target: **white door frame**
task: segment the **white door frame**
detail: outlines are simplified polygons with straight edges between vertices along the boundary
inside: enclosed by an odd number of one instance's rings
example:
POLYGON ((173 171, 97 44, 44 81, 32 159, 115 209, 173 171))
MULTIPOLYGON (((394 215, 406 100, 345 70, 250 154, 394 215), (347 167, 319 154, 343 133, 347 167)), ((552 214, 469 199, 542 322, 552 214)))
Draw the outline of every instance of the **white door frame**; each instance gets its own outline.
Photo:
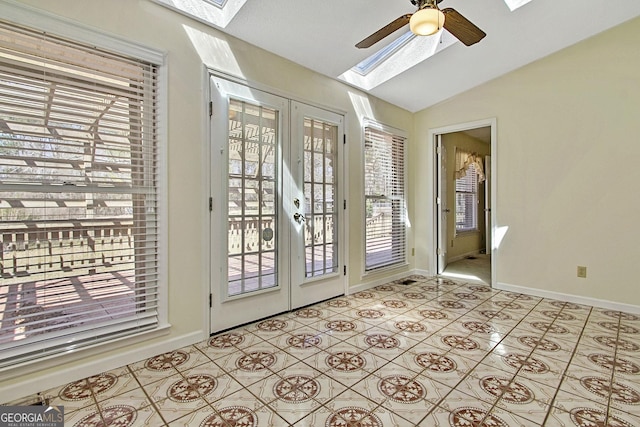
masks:
POLYGON ((491 199, 491 213, 490 236, 493 247, 492 249, 491 268, 491 287, 497 286, 497 269, 498 249, 495 245, 496 228, 498 223, 497 196, 497 167, 498 163, 497 148, 497 121, 495 117, 476 121, 456 124, 442 127, 429 129, 428 136, 428 140, 431 147, 430 153, 430 168, 433 172, 433 185, 430 191, 431 195, 430 199, 430 203, 433 207, 430 215, 431 219, 431 228, 433 238, 429 239, 430 253, 433 254, 430 258, 430 271, 437 273, 438 263, 438 257, 437 253, 439 232, 438 227, 439 223, 438 218, 442 213, 439 205, 435 202, 438 191, 438 165, 436 147, 438 136, 445 134, 469 130, 484 127, 491 127, 491 155, 492 159, 490 172, 492 179, 490 183, 491 199))
POLYGON ((446 156, 446 150, 442 142, 442 134, 435 135, 436 151, 436 216, 437 230, 438 230, 435 256, 436 260, 436 268, 435 273, 439 275, 443 272, 446 267, 447 257, 446 255, 448 246, 447 221, 450 210, 447 203, 447 186, 448 182, 446 176, 446 161, 442 161, 446 156))

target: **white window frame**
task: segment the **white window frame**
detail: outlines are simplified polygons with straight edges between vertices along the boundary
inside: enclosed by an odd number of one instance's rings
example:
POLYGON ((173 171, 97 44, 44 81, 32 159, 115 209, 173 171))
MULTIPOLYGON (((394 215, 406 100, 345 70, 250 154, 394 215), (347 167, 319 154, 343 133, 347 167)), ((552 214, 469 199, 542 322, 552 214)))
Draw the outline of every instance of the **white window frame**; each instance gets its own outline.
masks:
POLYGON ((407 189, 407 152, 408 140, 406 132, 380 123, 373 120, 368 119, 363 122, 362 135, 362 173, 364 185, 362 195, 363 221, 363 235, 362 244, 364 257, 363 258, 363 276, 380 271, 406 266, 407 264, 407 247, 408 243, 407 228, 407 209, 406 205, 407 189), (401 139, 403 144, 402 151, 402 175, 396 179, 402 179, 402 195, 367 195, 366 184, 366 161, 365 156, 367 132, 368 128, 375 132, 387 134, 394 138, 401 139), (390 262, 384 262, 373 264, 368 264, 367 223, 367 200, 381 199, 400 203, 400 210, 397 218, 393 217, 392 221, 400 221, 402 225, 402 236, 395 236, 400 238, 400 242, 396 250, 401 254, 398 256, 392 256, 390 262))
POLYGON ((136 58, 157 65, 157 98, 156 105, 158 121, 157 129, 157 222, 158 246, 157 289, 158 301, 156 326, 150 330, 114 336, 112 340, 100 341, 77 347, 73 346, 66 348, 62 351, 43 355, 35 359, 25 360, 0 368, 0 373, 6 378, 18 377, 37 370, 59 365, 62 357, 66 362, 86 357, 103 354, 106 349, 112 350, 125 345, 139 343, 141 339, 147 339, 167 333, 170 327, 168 315, 168 294, 167 281, 168 273, 167 244, 168 230, 167 221, 168 217, 167 166, 167 101, 168 79, 166 53, 152 49, 78 23, 29 6, 7 1, 3 5, 2 20, 86 45, 92 45, 122 55, 136 58))

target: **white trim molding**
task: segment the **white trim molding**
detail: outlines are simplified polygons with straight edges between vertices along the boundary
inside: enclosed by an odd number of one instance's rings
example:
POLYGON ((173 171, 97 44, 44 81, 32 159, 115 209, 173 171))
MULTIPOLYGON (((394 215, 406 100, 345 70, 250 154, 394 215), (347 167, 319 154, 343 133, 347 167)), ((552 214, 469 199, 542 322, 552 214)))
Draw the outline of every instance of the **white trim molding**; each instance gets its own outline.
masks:
POLYGON ((640 314, 640 306, 627 304, 618 302, 577 295, 521 286, 498 282, 495 286, 495 289, 525 294, 538 297, 551 299, 578 304, 636 314, 640 314))

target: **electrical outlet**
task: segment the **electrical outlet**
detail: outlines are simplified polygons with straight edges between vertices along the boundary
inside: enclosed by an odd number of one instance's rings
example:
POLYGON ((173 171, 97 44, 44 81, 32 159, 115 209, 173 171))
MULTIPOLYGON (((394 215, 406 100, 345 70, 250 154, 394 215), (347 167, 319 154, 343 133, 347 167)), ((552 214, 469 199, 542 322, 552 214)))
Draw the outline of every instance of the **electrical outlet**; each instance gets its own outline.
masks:
POLYGON ((586 278, 587 276, 587 267, 585 266, 578 266, 577 269, 577 277, 582 278, 586 278))

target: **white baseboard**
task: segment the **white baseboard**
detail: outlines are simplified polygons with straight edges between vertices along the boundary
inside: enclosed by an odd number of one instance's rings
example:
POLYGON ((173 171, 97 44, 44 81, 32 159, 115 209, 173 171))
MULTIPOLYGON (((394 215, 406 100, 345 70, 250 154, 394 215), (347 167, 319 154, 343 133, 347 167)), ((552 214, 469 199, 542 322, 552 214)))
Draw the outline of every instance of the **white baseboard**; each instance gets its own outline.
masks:
POLYGON ((22 396, 27 397, 61 385, 124 366, 142 360, 200 342, 205 334, 202 330, 156 343, 121 352, 112 356, 88 362, 70 363, 68 367, 43 375, 39 375, 35 378, 18 381, 9 385, 0 385, 0 403, 10 402, 22 396))
POLYGON ((427 277, 431 277, 432 275, 428 270, 414 269, 411 274, 415 275, 419 275, 427 277))
POLYGON ((480 254, 480 249, 476 249, 476 250, 459 255, 451 258, 447 258, 447 263, 450 263, 458 261, 466 258, 470 256, 476 256, 480 254))
MULTIPOLYGON (((379 285, 385 284, 390 282, 407 276, 411 274, 411 271, 404 271, 399 273, 398 273, 374 280, 359 284, 348 289, 347 295, 351 295, 355 293, 367 290, 379 285)), ((366 276, 361 279, 366 279, 366 276)))
POLYGON ((495 287, 496 289, 508 291, 557 300, 607 309, 636 314, 640 314, 640 306, 627 304, 611 301, 582 296, 551 291, 534 288, 525 287, 498 282, 495 287))
POLYGON ((395 280, 404 278, 408 276, 415 275, 421 275, 427 277, 432 277, 428 270, 412 269, 414 270, 406 271, 402 272, 382 278, 364 283, 359 284, 348 289, 347 295, 351 295, 358 292, 367 290, 379 285, 385 284, 391 282, 395 280))

